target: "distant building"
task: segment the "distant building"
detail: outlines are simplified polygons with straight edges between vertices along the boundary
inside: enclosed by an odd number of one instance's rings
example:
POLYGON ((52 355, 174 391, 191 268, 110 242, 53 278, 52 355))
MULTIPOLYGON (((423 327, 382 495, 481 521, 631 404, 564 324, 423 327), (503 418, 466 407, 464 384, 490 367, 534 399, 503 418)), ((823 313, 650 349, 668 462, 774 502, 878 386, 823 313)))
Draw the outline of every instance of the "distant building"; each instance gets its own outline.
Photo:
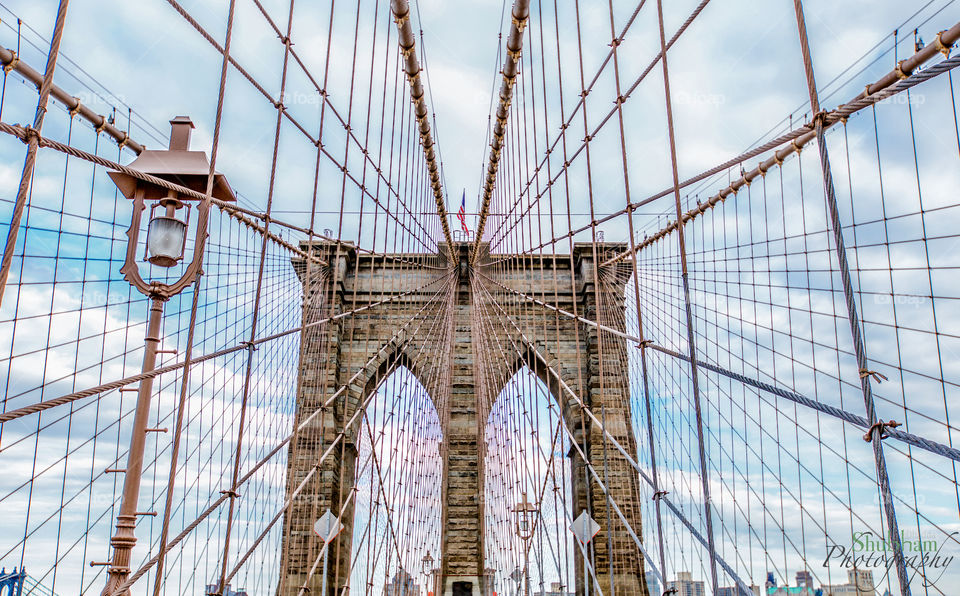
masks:
POLYGON ((549 591, 534 592, 534 596, 575 596, 574 592, 567 591, 562 583, 558 582, 551 582, 549 591))
MULTIPOLYGON (((232 590, 231 585, 227 584, 224 589, 223 596, 248 596, 247 590, 242 589, 236 591, 232 590)), ((217 594, 217 590, 220 584, 207 584, 205 590, 205 594, 209 595, 213 594, 217 594)))
POLYGON ((767 589, 766 596, 818 596, 814 588, 805 586, 780 586, 778 587, 772 587, 767 589))
POLYGON ((411 575, 401 568, 394 576, 384 587, 384 596, 419 596, 420 593, 419 588, 411 575))
POLYGON ((848 581, 846 584, 834 585, 824 585, 822 589, 824 596, 875 596, 876 592, 872 570, 864 570, 852 569, 848 571, 848 581))
POLYGON ((745 595, 744 592, 738 587, 719 587, 716 596, 758 596, 762 596, 761 587, 754 585, 750 585, 750 591, 745 595))
POLYGON ((673 581, 667 582, 667 590, 675 589, 675 596, 706 596, 705 586, 703 581, 693 580, 691 572, 682 571, 677 573, 677 580, 673 581))
POLYGON ((656 575, 651 571, 645 571, 645 578, 647 585, 648 593, 654 595, 661 595, 661 587, 656 575))
POLYGON ((785 585, 778 587, 774 572, 768 572, 763 594, 766 596, 820 596, 812 586, 813 581, 812 576, 808 571, 799 571, 796 576, 798 585, 794 586, 785 585))
POLYGON ((776 588, 777 585, 774 572, 767 572, 767 578, 765 583, 765 587, 768 592, 772 588, 776 588))
POLYGON ((836 585, 824 585, 822 588, 823 592, 823 596, 861 596, 857 589, 855 585, 849 584, 840 584, 836 585))

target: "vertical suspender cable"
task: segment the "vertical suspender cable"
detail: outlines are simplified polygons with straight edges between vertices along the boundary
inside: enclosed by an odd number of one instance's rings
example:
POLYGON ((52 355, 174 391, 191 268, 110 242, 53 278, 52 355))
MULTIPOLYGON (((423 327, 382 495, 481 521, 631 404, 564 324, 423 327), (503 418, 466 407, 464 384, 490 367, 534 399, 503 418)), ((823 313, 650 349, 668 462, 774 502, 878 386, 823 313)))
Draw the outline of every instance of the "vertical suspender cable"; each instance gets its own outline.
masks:
POLYGON ((421 70, 416 53, 415 39, 410 19, 410 8, 407 0, 391 0, 391 7, 399 33, 399 43, 404 57, 403 66, 409 82, 411 99, 414 105, 421 142, 426 159, 437 209, 445 239, 452 259, 452 250, 453 244, 445 207, 445 201, 437 158, 429 120, 429 112, 425 98, 425 90, 420 76, 421 70))
POLYGON ((678 247, 681 265, 681 273, 684 296, 685 316, 692 387, 697 429, 698 449, 700 464, 700 475, 703 497, 708 550, 710 557, 711 584, 713 593, 718 591, 717 560, 712 520, 712 506, 709 486, 700 391, 696 344, 690 292, 685 240, 683 227, 684 223, 679 189, 680 185, 678 169, 675 131, 674 129, 665 33, 664 26, 662 0, 658 0, 657 4, 666 111, 672 167, 673 185, 678 231, 678 247))
POLYGON ((33 126, 27 129, 27 151, 9 228, 5 247, 0 266, 0 303, 1 305, 14 255, 21 220, 31 186, 39 145, 39 136, 42 131, 44 117, 46 113, 48 101, 51 93, 53 77, 55 70, 67 12, 69 0, 60 0, 57 16, 49 50, 44 75, 39 87, 39 96, 33 126))
POLYGON ((903 596, 910 596, 909 580, 903 555, 897 519, 882 444, 885 426, 877 418, 872 391, 871 378, 873 374, 870 370, 862 333, 859 323, 859 317, 842 232, 842 224, 838 207, 823 127, 823 112, 821 112, 803 10, 802 0, 794 0, 794 4, 802 55, 817 139, 827 204, 846 306, 868 421, 871 426, 868 432, 873 449, 878 481, 887 524, 888 538, 893 548, 897 574, 903 596))
POLYGON ((500 157, 506 132, 506 124, 520 62, 523 40, 523 32, 529 19, 529 0, 516 0, 511 11, 512 23, 506 46, 506 55, 502 69, 503 79, 499 96, 499 101, 490 149, 489 157, 475 237, 475 241, 471 256, 471 263, 476 261, 487 217, 498 170, 500 157))

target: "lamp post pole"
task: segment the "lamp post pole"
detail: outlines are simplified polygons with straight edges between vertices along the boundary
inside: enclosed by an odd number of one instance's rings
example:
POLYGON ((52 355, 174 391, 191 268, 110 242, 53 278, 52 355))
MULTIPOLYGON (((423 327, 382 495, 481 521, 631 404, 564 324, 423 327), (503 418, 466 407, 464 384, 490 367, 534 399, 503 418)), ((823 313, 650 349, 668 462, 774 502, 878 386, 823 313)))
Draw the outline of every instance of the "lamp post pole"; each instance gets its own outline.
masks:
POLYGON ((525 564, 525 596, 530 596, 530 579, 529 556, 529 540, 524 538, 525 564))
MULTIPOLYGON (((102 593, 103 596, 111 596, 130 574, 131 552, 137 541, 135 534, 136 521, 139 514, 137 510, 142 473, 148 420, 153 386, 153 376, 140 381, 137 401, 126 466, 120 511, 117 516, 116 531, 110 542, 113 549, 113 558, 108 571, 108 582, 102 593)), ((151 372, 156 368, 156 357, 159 345, 164 301, 160 296, 152 296, 141 370, 144 374, 151 372)))

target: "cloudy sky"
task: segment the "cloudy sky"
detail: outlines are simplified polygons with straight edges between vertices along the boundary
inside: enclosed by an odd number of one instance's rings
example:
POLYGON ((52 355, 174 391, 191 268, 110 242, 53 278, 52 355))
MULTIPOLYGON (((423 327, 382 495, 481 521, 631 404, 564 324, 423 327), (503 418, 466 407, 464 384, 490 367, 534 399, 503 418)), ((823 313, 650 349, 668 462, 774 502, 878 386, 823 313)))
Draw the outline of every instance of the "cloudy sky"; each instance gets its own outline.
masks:
MULTIPOLYGON (((791 1, 759 2, 747 0, 716 0, 710 3, 673 49, 671 59, 681 179, 739 153, 790 117, 803 118, 806 96, 791 1)), ((56 80, 103 112, 135 110, 134 136, 150 146, 161 146, 170 116, 188 113, 198 125, 194 146, 209 147, 220 63, 217 53, 164 1, 74 0, 61 49, 78 67, 66 64, 56 80)), ((462 190, 466 190, 468 211, 475 211, 486 153, 491 99, 502 59, 500 31, 506 31, 504 2, 427 0, 415 5, 430 86, 428 102, 435 115, 449 206, 455 208, 462 190)), ((912 54, 912 30, 943 8, 920 32, 928 39, 957 20, 953 2, 810 1, 805 3, 816 68, 827 108, 835 106, 858 92, 863 84, 892 68, 893 29, 905 24, 900 51, 912 54), (844 84, 827 85, 853 65, 844 84)), ((251 204, 264 208, 274 120, 271 106, 234 71, 230 75, 220 167, 251 204)), ((660 78, 656 69, 637 90, 626 120, 640 134, 630 134, 635 194, 663 189, 669 182, 660 78)), ((235 57, 272 94, 277 95, 282 46, 252 3, 240 1, 237 7, 235 57)), ((292 39, 314 76, 322 76, 329 14, 326 8, 308 2, 296 5, 292 39)), ((353 30, 352 9, 343 7, 335 13, 329 92, 334 107, 347 114, 353 30)), ((652 58, 659 40, 652 3, 639 14, 621 50, 622 78, 629 82, 652 58)), ((609 14, 605 3, 583 3, 581 17, 586 79, 591 79, 609 44, 609 14)), ((578 73, 574 55, 576 39, 569 3, 560 3, 560 38, 563 49, 567 111, 575 98, 578 73)), ((6 1, 5 6, 41 35, 23 35, 37 44, 51 32, 55 3, 6 1)), ((313 131, 320 98, 302 75, 290 75, 286 104, 313 131)), ((292 166, 282 176, 311 186, 310 150, 287 129, 280 157, 292 166)), ((226 1, 186 1, 181 4, 218 40, 223 41, 226 1)), ((667 32, 675 31, 698 2, 686 0, 667 3, 667 32)), ((310 210, 303 191, 282 186, 277 210, 310 210)), ((610 108, 610 80, 602 78, 589 112, 593 123, 610 108)), ((598 140, 596 170, 619 167, 619 158, 598 140)), ((285 25, 286 1, 262 2, 281 28, 285 25)), ((373 2, 365 2, 360 35, 364 41, 371 39, 373 2)), ((15 20, 3 17, 5 45, 16 46, 15 20)), ((598 212, 619 210, 622 198, 599 198, 598 212)), ((618 30, 635 5, 615 3, 618 30)), ((23 56, 42 71, 42 53, 25 46, 23 56)), ((357 48, 361 70, 370 56, 369 42, 357 48)), ((378 48, 383 49, 384 24, 380 22, 378 48)), ((554 9, 544 2, 548 22, 554 9)), ((377 72, 375 86, 382 86, 382 72, 377 72)), ((356 88, 365 87, 361 72, 356 88)), ((557 76, 552 63, 546 74, 557 76)), ((385 0, 377 13, 384 18, 385 0)))
MULTIPOLYGON (((697 174, 808 118, 807 97, 792 5, 789 0, 712 0, 669 53, 681 179, 697 174)), ((210 151, 221 57, 168 3, 161 0, 72 0, 55 81, 101 114, 116 112, 117 123, 125 127, 131 110, 131 136, 151 148, 164 147, 170 117, 189 114, 196 124, 193 148, 210 151)), ((413 5, 419 50, 429 84, 428 103, 434 115, 449 210, 455 212, 464 191, 468 212, 476 211, 487 148, 493 92, 498 88, 503 41, 499 36, 509 25, 509 2, 421 0, 413 5)), ((843 104, 913 51, 915 27, 926 42, 960 20, 960 7, 952 0, 805 0, 807 23, 824 108, 843 104)), ((331 105, 372 148, 396 130, 378 125, 382 111, 391 114, 393 95, 387 93, 382 110, 377 103, 384 87, 395 88, 396 70, 384 67, 385 53, 397 39, 384 0, 363 0, 359 3, 339 2, 333 16, 327 90, 331 105)), ((229 71, 218 166, 241 196, 241 204, 263 211, 267 206, 276 113, 270 103, 235 70, 229 71)), ((929 206, 955 206, 958 180, 949 88, 941 79, 918 89, 913 96, 921 162, 915 173, 909 160, 887 167, 890 205, 898 213, 916 213, 914 178, 924 180, 929 206)), ((657 193, 671 184, 660 70, 656 67, 635 91, 625 109, 633 201, 657 193)), ((546 73, 550 114, 546 130, 538 131, 541 157, 545 140, 558 138, 560 100, 568 114, 580 91, 573 2, 561 0, 555 32, 553 2, 534 2, 532 30, 539 34, 542 17, 546 50, 527 49, 535 74, 546 73)), ((273 210, 279 217, 305 225, 311 209, 316 149, 287 121, 282 126, 273 210)), ((237 0, 233 56, 273 97, 279 93, 282 47, 271 27, 250 0, 237 0)), ((112 196, 108 181, 98 180, 96 193, 89 191, 89 179, 66 178, 59 157, 44 157, 38 166, 33 204, 54 210, 36 215, 33 226, 43 225, 66 196, 65 212, 115 217, 92 197, 112 196)), ((54 0, 1 0, 0 44, 19 49, 22 59, 41 71, 56 8, 54 0)), ((625 205, 618 132, 612 121, 591 145, 594 200, 597 214, 615 212, 625 205)), ((328 4, 297 1, 291 39, 312 76, 323 79, 331 14, 328 4)), ((338 213, 344 211, 343 238, 356 238, 361 200, 355 187, 342 192, 339 172, 329 159, 322 159, 315 229, 339 228, 338 213)), ((653 1, 643 8, 620 49, 622 78, 631 83, 649 63, 660 45, 653 1)), ((585 78, 590 81, 607 51, 610 37, 608 3, 580 1, 580 24, 585 78)), ((856 187, 874 195, 872 121, 851 119, 849 161, 841 144, 831 146, 839 170, 850 162, 856 187)), ((933 421, 919 423, 931 438, 950 440, 940 420, 946 398, 921 378, 893 381, 887 404, 896 405, 909 387, 915 408, 933 421)), ((315 136, 320 125, 322 98, 302 71, 291 69, 285 101, 291 115, 315 136)), ((877 108, 882 121, 877 137, 892 157, 908 158, 911 129, 905 124, 906 104, 897 101, 877 108)), ((897 352, 902 367, 919 373, 956 375, 960 356, 947 358, 946 373, 931 370, 937 347, 950 356, 957 346, 933 344, 928 333, 897 352)), ((23 154, 21 143, 5 138, 0 139, 0 219, 7 222, 23 154)), ((4 92, 3 122, 31 121, 34 91, 11 75, 4 92)), ((220 43, 224 39, 226 0, 185 0, 181 4, 220 43)), ((957 523, 949 487, 940 481, 920 499, 933 520, 944 526, 957 523)), ((940 262, 934 282, 898 277, 894 295, 924 294, 915 284, 937 285, 926 293, 956 296, 956 283, 944 279, 954 262, 940 262)), ((590 220, 582 156, 571 170, 570 205, 574 227, 590 220)), ((592 127, 610 111, 615 93, 608 68, 588 100, 587 115, 592 127)), ((657 230, 672 210, 669 199, 647 205, 636 219, 642 233, 657 230)), ((900 311, 900 324, 929 330, 930 300, 900 311)), ((678 0, 666 4, 666 30, 675 31, 699 2, 678 0)), ((334 156, 344 154, 343 130, 327 112, 323 140, 334 156)), ((43 290, 49 271, 26 272, 41 281, 35 298, 25 293, 22 312, 43 313, 47 303, 43 290)), ((45 134, 66 141, 69 118, 58 105, 46 120, 45 134)), ((687 190, 687 202, 708 196, 726 184, 728 172, 687 190)), ((92 151, 96 136, 85 124, 70 133, 73 145, 92 151)), ((285 27, 287 0, 261 2, 276 23, 285 27)), ((619 218, 601 227, 612 241, 626 238, 626 220, 619 218)), ((618 31, 637 4, 616 2, 613 11, 618 31)), ((888 304, 866 301, 867 319, 883 322, 888 304)), ((383 241, 368 224, 360 241, 371 248, 383 241)), ((352 173, 363 171, 363 159, 352 149, 346 158, 352 173)), ((570 147, 578 146, 584 135, 579 121, 569 134, 570 147)), ((678 463, 678 485, 697 486, 678 463)), ((879 209, 875 200, 858 205, 865 217, 879 209)), ((960 222, 953 211, 940 217, 941 226, 960 222)), ((100 144, 100 154, 116 159, 116 149, 100 144)), ((956 322, 941 315, 942 324, 956 332, 956 322)), ((708 324, 722 317, 708 312, 702 315, 708 324)), ((895 459, 896 470, 906 473, 904 459, 895 459)), ((869 230, 859 240, 866 245, 872 240, 869 230)), ((805 378, 794 384, 813 391, 805 378)), ((883 334, 880 323, 867 333, 883 334)), ((916 254, 903 257, 916 266, 916 254)), ((397 97, 405 99, 402 79, 397 97)))

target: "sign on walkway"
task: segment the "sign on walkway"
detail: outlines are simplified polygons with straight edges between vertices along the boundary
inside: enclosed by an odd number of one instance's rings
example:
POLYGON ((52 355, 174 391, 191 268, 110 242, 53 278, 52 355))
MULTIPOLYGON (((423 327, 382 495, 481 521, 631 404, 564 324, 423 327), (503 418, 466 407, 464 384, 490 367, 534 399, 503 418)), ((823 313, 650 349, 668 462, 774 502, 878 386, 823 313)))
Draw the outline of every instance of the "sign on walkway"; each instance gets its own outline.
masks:
POLYGON ((327 509, 321 518, 316 521, 314 525, 314 532, 323 539, 325 543, 329 542, 335 538, 343 528, 336 516, 332 513, 330 509, 327 509))
POLYGON ((599 524, 595 521, 587 513, 585 509, 578 518, 573 523, 570 528, 578 540, 585 545, 595 536, 600 529, 599 524))

